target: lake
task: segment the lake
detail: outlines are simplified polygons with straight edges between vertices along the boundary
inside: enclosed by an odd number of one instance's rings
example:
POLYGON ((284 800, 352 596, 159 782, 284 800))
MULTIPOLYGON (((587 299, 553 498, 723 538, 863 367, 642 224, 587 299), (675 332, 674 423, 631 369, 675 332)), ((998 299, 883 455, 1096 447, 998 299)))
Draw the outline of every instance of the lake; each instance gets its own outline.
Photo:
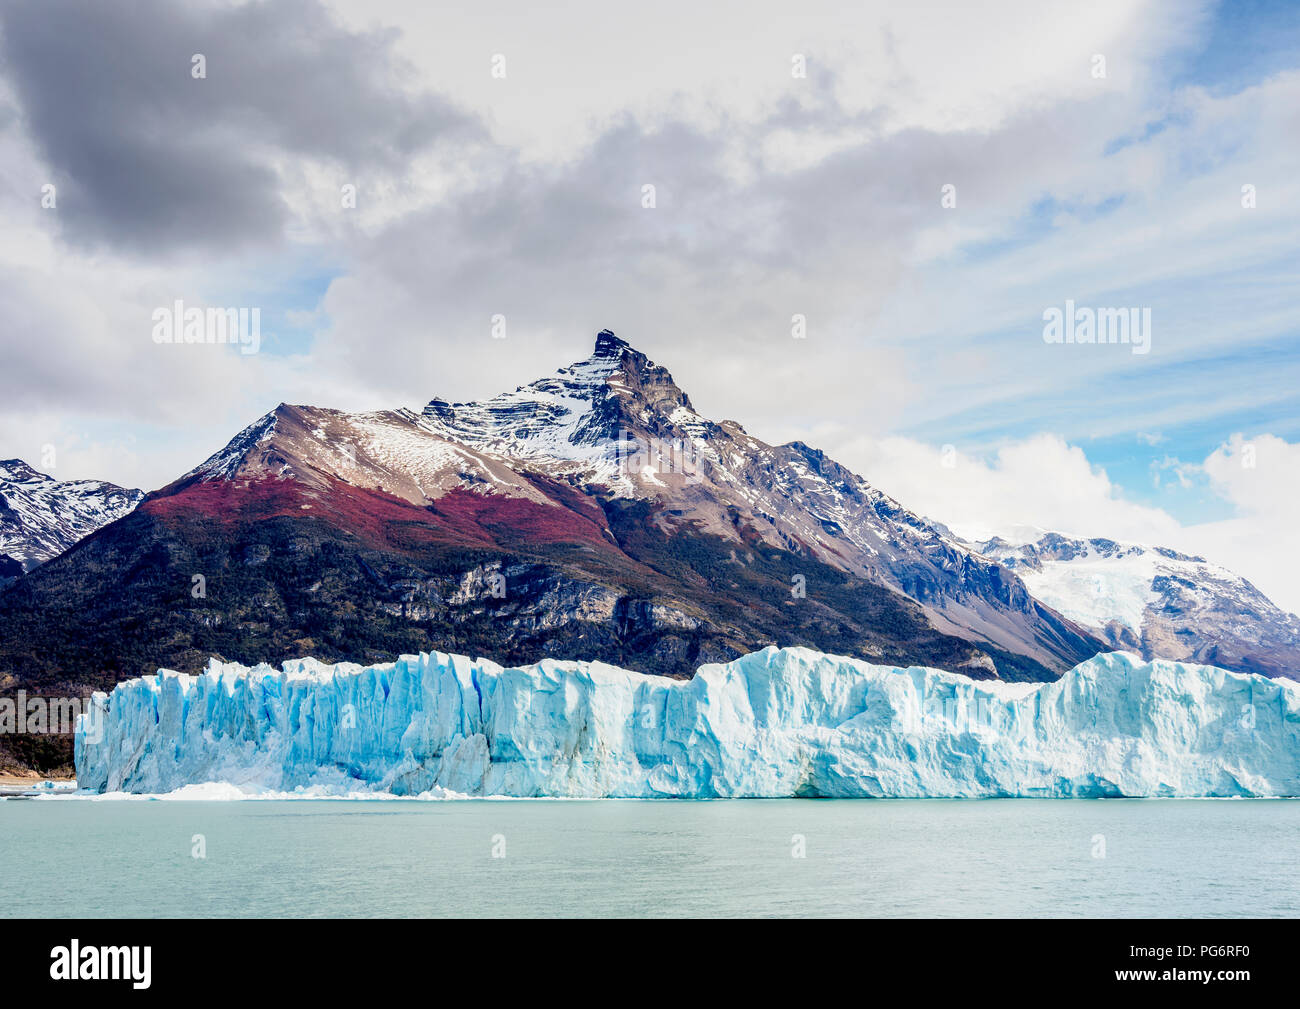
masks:
POLYGON ((414 801, 102 801, 45 799, 0 802, 0 868, 6 883, 2 915, 16 917, 325 916, 1088 916, 1292 916, 1300 914, 1300 802, 1257 800, 876 800, 576 801, 542 800, 414 801))

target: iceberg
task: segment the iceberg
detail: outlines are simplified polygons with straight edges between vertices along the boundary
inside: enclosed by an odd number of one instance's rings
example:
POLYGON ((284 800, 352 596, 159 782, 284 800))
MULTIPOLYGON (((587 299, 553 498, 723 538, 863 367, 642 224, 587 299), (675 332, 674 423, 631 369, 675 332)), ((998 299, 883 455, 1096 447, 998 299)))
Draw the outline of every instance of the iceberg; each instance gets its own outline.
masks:
POLYGON ((703 665, 691 680, 671 680, 593 662, 551 660, 517 668, 435 652, 370 666, 303 659, 251 668, 215 660, 198 676, 164 670, 96 694, 76 728, 75 759, 79 784, 92 792, 165 793, 205 783, 228 783, 244 794, 266 792, 318 795, 574 797, 1184 797, 1300 796, 1300 684, 1120 652, 1098 655, 1047 684, 1016 684, 979 680, 932 668, 883 666, 803 649, 770 647, 724 664, 703 665))

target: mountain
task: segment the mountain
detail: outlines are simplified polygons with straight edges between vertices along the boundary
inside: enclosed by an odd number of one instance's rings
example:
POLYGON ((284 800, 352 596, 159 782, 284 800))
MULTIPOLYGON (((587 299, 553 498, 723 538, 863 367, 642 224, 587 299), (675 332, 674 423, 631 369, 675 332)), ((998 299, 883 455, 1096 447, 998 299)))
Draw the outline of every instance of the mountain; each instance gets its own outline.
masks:
POLYGON ((1238 671, 1296 678, 1300 669, 1300 619, 1276 606, 1251 583, 1220 566, 1173 550, 1099 538, 1080 539, 1047 532, 1032 542, 1016 544, 997 538, 974 545, 980 552, 1017 572, 1035 597, 1101 636, 1111 647, 1138 650, 1145 657, 1195 661, 1238 671))
POLYGON ((91 533, 132 510, 144 496, 143 491, 123 488, 108 482, 89 480, 58 481, 18 459, 0 460, 0 584, 60 554, 91 533))
POLYGON ((349 412, 283 404, 245 429, 219 452, 112 523, 0 593, 0 671, 33 688, 84 691, 167 667, 198 671, 211 656, 248 663, 300 657, 375 662, 436 647, 516 665, 549 656, 605 661, 643 672, 688 677, 703 663, 729 660, 769 644, 799 645, 896 665, 922 662, 984 678, 1049 680, 1103 648, 1101 640, 1033 598, 1014 572, 966 547, 806 444, 768 445, 731 422, 701 417, 666 370, 605 330, 588 358, 537 382, 480 403, 430 402, 423 411, 349 412))
POLYGON ((733 420, 716 423, 699 415, 669 373, 608 331, 600 333, 591 358, 540 381, 481 403, 451 404, 436 398, 423 410, 422 425, 446 438, 483 451, 538 466, 603 498, 648 502, 661 529, 676 536, 689 530, 805 556, 918 601, 937 630, 1021 655, 1056 673, 1095 651, 1095 643, 1058 615, 1036 603, 1021 583, 937 526, 912 513, 821 452, 798 441, 776 447, 751 436, 733 420))

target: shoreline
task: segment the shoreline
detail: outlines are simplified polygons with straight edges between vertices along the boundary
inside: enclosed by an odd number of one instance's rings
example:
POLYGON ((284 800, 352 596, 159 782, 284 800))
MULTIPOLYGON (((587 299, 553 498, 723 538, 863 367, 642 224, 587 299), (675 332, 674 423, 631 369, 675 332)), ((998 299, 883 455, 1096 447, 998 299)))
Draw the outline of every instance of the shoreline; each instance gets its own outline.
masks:
POLYGON ((69 782, 76 779, 73 775, 41 775, 34 771, 29 774, 0 773, 0 787, 33 787, 47 780, 55 782, 69 782))

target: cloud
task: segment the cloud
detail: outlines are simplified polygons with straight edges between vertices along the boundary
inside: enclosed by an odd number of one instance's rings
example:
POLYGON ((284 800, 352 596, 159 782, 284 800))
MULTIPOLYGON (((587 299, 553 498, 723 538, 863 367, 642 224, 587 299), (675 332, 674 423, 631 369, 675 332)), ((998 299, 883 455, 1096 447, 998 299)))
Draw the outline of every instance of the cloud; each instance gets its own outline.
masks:
POLYGON ((965 539, 980 540, 997 535, 1020 539, 1038 530, 1056 531, 1075 536, 1125 538, 1161 544, 1181 527, 1166 512, 1126 500, 1104 470, 1091 463, 1083 449, 1049 433, 1002 445, 989 458, 959 452, 954 446, 936 446, 900 437, 846 445, 840 451, 846 461, 882 489, 912 509, 944 523, 965 539))
POLYGON ((284 164, 307 158, 334 164, 342 178, 354 179, 372 169, 399 173, 407 160, 443 139, 474 136, 477 124, 442 99, 409 92, 393 53, 393 31, 345 31, 315 0, 283 0, 234 6, 218 2, 174 3, 167 0, 139 0, 128 5, 84 0, 19 0, 5 6, 0 57, 24 121, 57 185, 63 235, 72 242, 124 250, 154 258, 176 249, 208 249, 226 255, 241 246, 278 240, 292 217, 281 179, 284 164), (204 79, 191 76, 195 53, 206 59, 204 79))
POLYGON ((1300 498, 1300 446, 1268 434, 1250 438, 1235 433, 1227 442, 1221 445, 1204 461, 1203 468, 1217 493, 1231 502, 1248 518, 1295 519, 1297 502, 1300 498))
MULTIPOLYGON (((945 0, 914 0, 905 4, 846 4, 839 0, 804 0, 796 11, 781 0, 726 0, 708 5, 686 0, 664 0, 651 10, 629 12, 597 0, 572 0, 559 10, 535 4, 477 5, 418 4, 407 0, 332 0, 332 7, 349 23, 361 27, 376 18, 404 26, 398 50, 455 88, 456 98, 492 122, 497 138, 538 161, 566 161, 625 114, 652 124, 668 117, 706 131, 721 132, 767 120, 773 108, 785 106, 795 124, 829 98, 845 118, 818 131, 830 142, 907 130, 989 133, 1028 110, 1101 95, 1120 96, 1142 89, 1168 53, 1191 46, 1205 32, 1210 0, 1101 0, 1083 5, 1069 0, 1005 0, 997 4, 960 4, 945 0), (490 78, 487 61, 495 53, 507 57, 507 78, 490 78), (1107 77, 1098 80, 1090 74, 1093 54, 1107 56, 1107 77), (805 56, 808 78, 791 78, 792 56, 805 56)), ((801 129, 796 147, 809 142, 801 129)))
POLYGON ((1167 547, 1205 557, 1250 580, 1281 607, 1300 614, 1300 569, 1290 545, 1295 539, 1295 501, 1300 499, 1300 446, 1269 434, 1249 439, 1238 433, 1219 446, 1200 464, 1180 464, 1181 473, 1207 479, 1213 492, 1234 507, 1231 519, 1185 525, 1164 510, 1128 500, 1104 469, 1091 463, 1083 449, 1055 435, 1039 435, 1004 445, 985 458, 898 437, 843 446, 839 458, 911 509, 943 523, 964 539, 983 540, 996 535, 1018 541, 1035 538, 1043 530, 1083 537, 1101 537, 1167 547))
POLYGON ((1186 541, 1193 549, 1242 573, 1279 604, 1300 614, 1300 575, 1296 561, 1296 501, 1300 499, 1300 445, 1268 434, 1249 438, 1237 433, 1207 457, 1202 466, 1217 493, 1235 506, 1236 515, 1231 519, 1186 528, 1186 541))
POLYGON ((225 347, 160 347, 151 340, 153 310, 173 304, 259 307, 268 320, 278 307, 310 311, 317 306, 280 302, 280 292, 302 287, 299 263, 331 262, 337 235, 353 225, 340 208, 340 183, 354 181, 364 195, 402 191, 408 172, 482 143, 483 131, 475 118, 422 88, 395 51, 393 29, 345 29, 321 4, 305 0, 237 5, 222 2, 101 4, 87 0, 16 1, 0 10, 0 281, 0 314, 7 322, 0 348, 0 443, 7 454, 37 459, 48 444, 56 449, 60 477, 102 477, 151 489, 164 484, 222 445, 232 433, 284 398, 340 397, 348 376, 315 373, 310 360, 288 356, 278 334, 269 332, 265 353, 245 358, 225 347), (190 76, 195 52, 206 57, 206 78, 190 76), (53 206, 41 203, 45 184, 56 184, 53 206))

